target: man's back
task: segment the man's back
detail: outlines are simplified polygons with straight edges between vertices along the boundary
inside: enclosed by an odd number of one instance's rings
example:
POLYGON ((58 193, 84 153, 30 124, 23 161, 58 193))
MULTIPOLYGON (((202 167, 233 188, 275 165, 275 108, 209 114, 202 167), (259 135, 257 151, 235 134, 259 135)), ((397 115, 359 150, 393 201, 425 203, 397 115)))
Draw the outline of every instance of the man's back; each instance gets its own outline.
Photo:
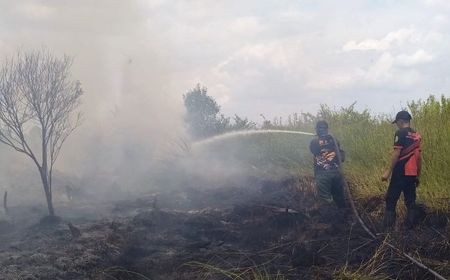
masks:
POLYGON ((332 136, 328 134, 323 136, 319 136, 311 141, 310 146, 310 150, 314 157, 314 168, 315 172, 321 172, 335 170, 339 170, 339 160, 337 156, 336 149, 336 145, 332 136))
POLYGON ((393 170, 393 176, 417 176, 418 170, 418 162, 420 159, 421 148, 420 147, 421 142, 421 138, 420 134, 410 127, 405 127, 397 130, 395 134, 394 145, 394 149, 400 149, 400 156, 398 161, 393 170))

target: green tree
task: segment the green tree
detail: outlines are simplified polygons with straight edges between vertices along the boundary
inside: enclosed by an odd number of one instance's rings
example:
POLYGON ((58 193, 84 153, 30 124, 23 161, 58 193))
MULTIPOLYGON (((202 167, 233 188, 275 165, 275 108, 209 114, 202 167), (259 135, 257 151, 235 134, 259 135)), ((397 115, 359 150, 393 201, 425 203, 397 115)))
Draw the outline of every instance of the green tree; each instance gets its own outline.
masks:
POLYGON ((197 86, 189 91, 183 96, 186 113, 185 120, 187 124, 189 132, 194 139, 200 139, 209 137, 223 133, 230 129, 230 118, 225 117, 223 114, 220 114, 220 107, 214 99, 214 98, 208 95, 206 87, 201 87, 199 83, 197 86))

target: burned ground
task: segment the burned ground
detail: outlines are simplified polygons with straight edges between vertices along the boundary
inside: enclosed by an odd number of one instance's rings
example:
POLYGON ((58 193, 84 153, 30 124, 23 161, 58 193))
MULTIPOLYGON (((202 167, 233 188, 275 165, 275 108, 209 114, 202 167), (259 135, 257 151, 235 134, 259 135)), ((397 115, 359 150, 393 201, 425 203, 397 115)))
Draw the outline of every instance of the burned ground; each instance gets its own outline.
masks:
MULTIPOLYGON (((107 206, 94 208, 84 207, 84 215, 92 218, 66 217, 62 223, 52 224, 37 223, 38 217, 42 216, 41 209, 11 208, 11 226, 3 225, 0 237, 0 279, 255 279, 255 275, 277 276, 281 279, 325 279, 342 278, 347 275, 381 276, 402 279, 433 279, 429 274, 416 268, 380 242, 373 241, 352 218, 351 211, 317 204, 310 178, 294 179, 281 182, 261 181, 254 180, 242 186, 231 186, 227 188, 207 189, 186 188, 182 190, 169 190, 144 196, 136 200, 116 202, 113 207, 107 206), (67 226, 69 222, 73 225, 72 229, 67 226)), ((450 246, 448 239, 448 216, 434 213, 427 215, 421 226, 413 231, 406 231, 400 227, 388 236, 380 235, 380 239, 387 238, 405 251, 410 252, 444 275, 449 276, 450 246)), ((358 203, 365 212, 364 218, 374 229, 379 227, 379 214, 383 204, 380 198, 358 203)), ((68 214, 76 205, 69 209, 61 209, 62 217, 65 210, 68 214)))

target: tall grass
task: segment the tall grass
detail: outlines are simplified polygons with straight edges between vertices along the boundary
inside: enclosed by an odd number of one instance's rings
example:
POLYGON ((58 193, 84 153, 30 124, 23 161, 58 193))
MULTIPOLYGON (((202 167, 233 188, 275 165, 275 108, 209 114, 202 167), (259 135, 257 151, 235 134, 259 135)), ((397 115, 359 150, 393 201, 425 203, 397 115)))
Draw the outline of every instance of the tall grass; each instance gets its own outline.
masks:
POLYGON ((450 164, 450 98, 442 97, 438 99, 432 96, 425 101, 411 102, 409 107, 414 117, 414 125, 421 134, 423 138, 423 161, 424 159, 422 182, 419 188, 419 196, 423 197, 430 204, 445 207, 448 211, 450 207, 450 174, 449 170, 450 164))
MULTIPOLYGON (((346 108, 335 109, 322 105, 317 115, 303 114, 301 119, 296 115, 289 117, 287 124, 280 121, 266 122, 266 126, 272 128, 300 130, 305 129, 312 129, 312 124, 319 119, 324 119, 328 121, 330 128, 330 132, 334 134, 346 152, 345 174, 351 182, 353 193, 360 198, 384 194, 387 188, 387 184, 381 181, 381 177, 389 162, 393 144, 396 126, 391 123, 393 116, 381 115, 374 115, 369 110, 357 111, 353 105, 346 108)), ((431 96, 427 99, 408 103, 408 109, 413 117, 412 125, 423 137, 423 168, 421 178, 421 183, 418 189, 418 200, 435 209, 448 211, 450 206, 450 98, 431 96)))
MULTIPOLYGON (((277 179, 294 175, 311 176, 313 172, 312 157, 308 148, 311 136, 288 134, 265 134, 242 136, 211 143, 193 150, 186 148, 185 154, 170 161, 166 172, 160 172, 164 175, 162 185, 196 183, 196 179, 209 179, 201 184, 209 185, 214 181, 226 181, 230 178, 242 176, 277 179)), ((396 127, 391 122, 394 116, 372 114, 369 110, 357 111, 354 105, 337 109, 322 105, 317 114, 293 114, 285 120, 278 118, 271 121, 265 120, 262 129, 296 130, 300 131, 313 132, 316 120, 323 119, 328 121, 331 133, 335 135, 346 153, 346 160, 344 167, 347 179, 351 182, 352 193, 355 198, 362 199, 385 194, 388 184, 381 181, 381 177, 390 160, 396 127)), ((418 189, 418 201, 436 210, 449 211, 450 207, 450 143, 450 98, 431 96, 427 99, 408 103, 408 109, 413 115, 412 125, 423 137, 423 168, 420 185, 418 189)))

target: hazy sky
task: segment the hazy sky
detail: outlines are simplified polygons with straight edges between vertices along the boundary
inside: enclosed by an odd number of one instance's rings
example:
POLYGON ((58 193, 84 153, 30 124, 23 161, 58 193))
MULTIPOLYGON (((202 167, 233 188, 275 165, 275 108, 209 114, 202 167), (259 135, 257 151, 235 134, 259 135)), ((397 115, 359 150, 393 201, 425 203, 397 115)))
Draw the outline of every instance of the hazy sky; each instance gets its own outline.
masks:
MULTIPOLYGON (((408 101, 426 97, 430 94, 449 94, 450 85, 450 1, 444 0, 328 0, 272 0, 184 0, 176 1, 154 0, 44 0, 0 0, 0 61, 17 51, 44 47, 59 55, 65 53, 74 57, 73 78, 81 81, 84 91, 82 110, 84 114, 84 124, 67 140, 57 165, 58 171, 88 180, 82 184, 89 188, 101 185, 116 184, 127 187, 138 184, 146 186, 144 175, 157 166, 159 155, 175 149, 181 135, 183 110, 182 95, 199 83, 208 87, 209 93, 217 99, 226 115, 231 116, 236 113, 261 123, 260 113, 271 118, 297 112, 315 112, 321 103, 337 106, 347 106, 356 101, 358 108, 369 108, 374 112, 393 113, 408 101)), ((22 182, 23 172, 16 171, 32 162, 1 146, 0 185, 11 185, 16 181, 27 186, 31 184, 22 182), (8 177, 11 173, 18 174, 18 180, 8 177)), ((32 167, 35 182, 39 186, 36 170, 32 167)))
POLYGON ((210 94, 217 98, 226 114, 237 113, 260 121, 259 114, 273 116, 302 111, 315 111, 321 102, 339 106, 357 102, 359 108, 369 108, 376 112, 392 112, 408 100, 426 97, 430 94, 448 94, 450 86, 449 77, 450 63, 450 2, 445 0, 365 0, 331 1, 310 0, 296 1, 230 0, 222 1, 200 0, 172 1, 157 0, 149 1, 98 0, 64 1, 13 1, 1 0, 0 5, 0 55, 8 54, 16 48, 46 46, 58 53, 66 53, 75 56, 74 76, 82 81, 86 92, 85 103, 88 113, 100 118, 127 100, 132 106, 139 106, 132 117, 151 118, 165 118, 168 112, 180 112, 181 95, 198 82, 208 87, 210 94), (126 85, 131 85, 140 93, 132 95, 126 85), (143 103, 132 99, 146 99, 143 103))

